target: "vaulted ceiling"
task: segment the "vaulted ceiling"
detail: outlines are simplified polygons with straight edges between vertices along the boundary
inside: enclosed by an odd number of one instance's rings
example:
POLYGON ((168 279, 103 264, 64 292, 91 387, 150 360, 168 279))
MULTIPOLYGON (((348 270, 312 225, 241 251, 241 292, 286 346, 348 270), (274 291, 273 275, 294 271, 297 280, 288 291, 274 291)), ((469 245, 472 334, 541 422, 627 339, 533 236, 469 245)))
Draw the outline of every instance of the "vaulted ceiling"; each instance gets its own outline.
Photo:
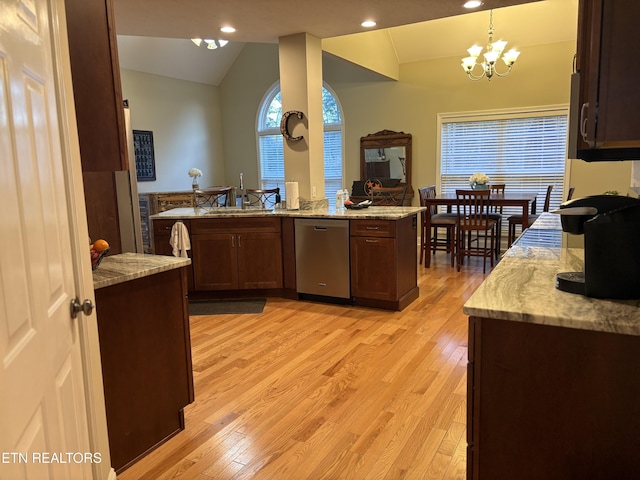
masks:
POLYGON ((246 42, 277 43, 278 37, 305 32, 322 39, 354 34, 367 35, 367 30, 359 25, 364 19, 375 19, 378 23, 375 29, 387 31, 399 63, 454 56, 464 56, 467 48, 474 43, 486 44, 490 9, 494 9, 494 27, 497 35, 518 48, 530 45, 576 40, 577 0, 485 0, 483 5, 472 13, 462 7, 463 0, 301 0, 294 2, 287 0, 115 0, 116 26, 121 67, 130 69, 218 85, 246 42), (189 41, 191 37, 228 39, 230 44, 214 51, 196 47, 189 41), (229 24, 236 28, 236 33, 222 34, 218 28, 229 24))

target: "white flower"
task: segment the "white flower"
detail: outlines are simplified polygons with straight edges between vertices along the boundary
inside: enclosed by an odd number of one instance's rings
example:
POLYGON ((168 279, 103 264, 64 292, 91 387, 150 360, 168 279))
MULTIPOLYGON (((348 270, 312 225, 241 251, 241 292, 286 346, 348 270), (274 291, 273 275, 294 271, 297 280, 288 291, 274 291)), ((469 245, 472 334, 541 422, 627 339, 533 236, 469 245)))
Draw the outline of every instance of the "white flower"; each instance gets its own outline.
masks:
POLYGON ((487 184, 490 180, 490 179, 487 175, 483 173, 477 172, 472 175, 469 179, 469 183, 470 185, 479 184, 487 184))
POLYGON ((197 168, 192 168, 188 171, 188 175, 191 177, 198 177, 202 176, 202 171, 197 168))

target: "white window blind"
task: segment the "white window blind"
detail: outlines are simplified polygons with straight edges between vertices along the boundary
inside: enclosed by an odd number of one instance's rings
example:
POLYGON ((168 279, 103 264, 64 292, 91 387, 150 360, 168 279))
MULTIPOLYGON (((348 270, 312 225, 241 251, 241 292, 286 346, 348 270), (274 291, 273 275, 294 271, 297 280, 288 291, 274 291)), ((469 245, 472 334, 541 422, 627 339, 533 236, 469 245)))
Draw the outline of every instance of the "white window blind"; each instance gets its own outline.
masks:
POLYGON ((284 196, 284 179, 285 175, 284 171, 283 150, 283 136, 278 132, 278 134, 267 134, 259 136, 260 163, 261 177, 261 189, 270 189, 280 187, 282 199, 284 196))
MULTIPOLYGON (((552 209, 556 207, 564 200, 564 178, 566 159, 567 115, 566 111, 549 114, 538 114, 532 113, 528 116, 503 114, 492 118, 476 120, 449 118, 443 120, 441 126, 441 192, 455 193, 456 189, 469 188, 469 177, 476 172, 486 173, 493 183, 505 183, 507 189, 537 193, 538 212, 542 211, 547 185, 554 185, 551 200, 552 209)), ((514 214, 519 213, 517 207, 505 208, 504 213, 514 214)))

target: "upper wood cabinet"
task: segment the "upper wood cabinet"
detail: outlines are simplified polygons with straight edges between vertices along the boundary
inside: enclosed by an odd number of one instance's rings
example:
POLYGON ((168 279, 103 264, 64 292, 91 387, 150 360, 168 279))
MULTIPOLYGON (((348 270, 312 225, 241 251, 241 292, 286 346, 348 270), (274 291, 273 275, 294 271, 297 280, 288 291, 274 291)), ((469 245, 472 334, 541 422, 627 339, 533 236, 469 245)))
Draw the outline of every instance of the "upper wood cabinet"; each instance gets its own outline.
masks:
POLYGON ((128 166, 125 125, 113 6, 112 0, 65 0, 72 78, 81 156, 83 171, 90 172, 126 170, 128 166))
POLYGON ((635 0, 580 0, 579 7, 576 71, 572 84, 572 97, 570 157, 591 161, 640 159, 640 91, 637 87, 637 79, 640 74, 640 64, 629 59, 629 50, 638 40, 637 19, 640 15, 640 3, 635 0))

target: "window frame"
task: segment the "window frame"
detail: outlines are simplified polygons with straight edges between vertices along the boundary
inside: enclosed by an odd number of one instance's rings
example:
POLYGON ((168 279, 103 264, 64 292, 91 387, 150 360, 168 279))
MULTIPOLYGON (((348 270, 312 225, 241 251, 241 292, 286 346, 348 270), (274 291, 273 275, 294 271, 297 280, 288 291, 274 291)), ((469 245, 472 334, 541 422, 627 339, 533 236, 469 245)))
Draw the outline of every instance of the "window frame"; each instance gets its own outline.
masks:
MULTIPOLYGON (((280 82, 276 81, 267 91, 260 101, 258 112, 256 118, 256 149, 257 153, 256 157, 258 172, 258 183, 263 189, 262 166, 262 153, 260 142, 262 136, 276 135, 282 138, 279 126, 282 110, 280 113, 276 126, 270 127, 264 127, 267 112, 272 102, 281 91, 280 82)), ((323 143, 324 141, 324 135, 328 132, 339 131, 341 140, 340 150, 341 166, 341 185, 344 186, 345 172, 345 158, 344 111, 338 97, 335 92, 327 83, 323 81, 323 88, 327 90, 336 103, 340 118, 340 123, 332 123, 324 122, 324 114, 323 117, 323 143)), ((325 183, 325 197, 328 198, 330 206, 336 200, 332 197, 334 192, 328 192, 326 188, 326 175, 324 175, 325 183)), ((284 199, 284 182, 281 188, 284 199)), ((326 166, 322 169, 326 172, 326 166)))
MULTIPOLYGON (((533 118, 549 116, 567 116, 567 130, 565 138, 564 167, 564 171, 562 183, 562 192, 557 191, 553 192, 556 199, 556 205, 558 200, 564 201, 565 192, 568 192, 570 173, 570 167, 571 163, 568 158, 568 140, 569 128, 568 124, 569 108, 569 104, 558 104, 560 105, 538 106, 523 108, 502 109, 466 112, 439 113, 437 116, 437 144, 436 167, 436 184, 438 192, 443 192, 442 179, 442 143, 443 125, 447 123, 482 121, 507 120, 526 118, 533 118)), ((544 194, 541 191, 539 195, 544 194)))

